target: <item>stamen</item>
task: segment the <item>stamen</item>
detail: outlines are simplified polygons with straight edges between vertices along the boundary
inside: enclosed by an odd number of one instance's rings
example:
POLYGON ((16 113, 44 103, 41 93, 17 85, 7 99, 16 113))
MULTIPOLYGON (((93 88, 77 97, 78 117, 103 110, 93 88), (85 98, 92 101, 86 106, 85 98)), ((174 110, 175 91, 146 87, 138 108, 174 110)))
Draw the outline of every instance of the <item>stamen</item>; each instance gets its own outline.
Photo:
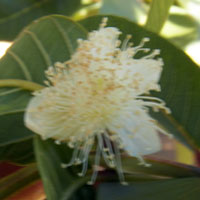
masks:
POLYGON ((101 154, 101 148, 98 144, 97 148, 95 158, 94 168, 92 176, 90 181, 89 181, 86 183, 90 185, 94 184, 94 183, 96 180, 98 174, 98 170, 97 167, 99 166, 101 154))
POLYGON ((90 151, 93 145, 93 141, 92 143, 88 142, 90 143, 85 142, 87 143, 86 146, 83 151, 83 157, 81 158, 80 159, 83 164, 82 169, 83 170, 79 173, 77 174, 80 176, 84 176, 86 174, 88 166, 88 159, 90 151))
POLYGON ((145 162, 145 161, 142 156, 138 155, 137 154, 137 159, 141 162, 137 164, 140 165, 142 165, 146 167, 150 167, 152 165, 150 164, 145 162))
POLYGON ((102 20, 102 21, 100 25, 100 29, 105 27, 107 24, 108 18, 106 17, 105 16, 102 20))
POLYGON ((50 82, 46 80, 45 79, 44 84, 49 87, 50 86, 51 86, 50 82))
MULTIPOLYGON (((171 112, 171 110, 165 106, 165 102, 161 99, 156 97, 148 96, 139 96, 135 98, 138 99, 147 100, 154 101, 158 101, 158 103, 154 102, 148 102, 153 104, 154 103, 155 103, 159 106, 157 107, 163 109, 167 112, 166 113, 170 114, 171 112)), ((145 102, 146 104, 146 101, 145 102)))
POLYGON ((143 57, 141 58, 144 59, 151 59, 160 54, 160 50, 158 49, 154 49, 156 50, 152 50, 154 51, 150 54, 143 57))
POLYGON ((104 160, 108 166, 113 167, 111 168, 115 167, 115 163, 114 160, 109 158, 109 154, 110 156, 109 152, 105 151, 103 143, 103 139, 101 134, 100 136, 98 133, 97 138, 98 138, 98 142, 100 149, 101 149, 104 160))
POLYGON ((83 42, 83 39, 79 38, 78 37, 77 41, 79 45, 83 42))
POLYGON ((115 46, 116 48, 120 46, 121 42, 120 40, 117 40, 115 46))
POLYGON ((125 180, 122 167, 121 160, 120 152, 116 142, 113 143, 116 159, 115 158, 116 162, 116 167, 120 182, 122 185, 126 185, 129 183, 125 182, 125 180))
POLYGON ((163 104, 164 106, 165 102, 161 99, 156 97, 148 96, 137 96, 136 99, 143 99, 150 100, 157 101, 163 104))
POLYGON ((88 140, 84 142, 84 144, 81 150, 80 151, 78 157, 80 161, 81 159, 81 162, 84 162, 85 160, 85 156, 87 151, 90 150, 90 149, 94 143, 93 135, 90 139, 89 137, 88 140))
POLYGON ((110 165, 108 165, 112 168, 114 168, 116 165, 114 158, 115 158, 115 154, 114 154, 112 145, 109 138, 109 136, 105 131, 104 136, 104 138, 106 143, 108 155, 107 156, 108 159, 110 159, 110 165))
POLYGON ((61 166, 62 168, 66 168, 73 165, 75 162, 76 161, 80 146, 80 143, 78 143, 74 149, 71 160, 70 161, 68 164, 62 163, 61 166))
POLYGON ((150 39, 146 37, 144 38, 143 38, 138 46, 134 47, 134 50, 137 51, 137 50, 142 48, 145 44, 146 43, 150 41, 150 39))
POLYGON ((125 39, 122 44, 121 50, 124 51, 127 49, 129 40, 133 37, 131 35, 127 35, 125 39))
POLYGON ((161 133, 164 135, 168 136, 171 140, 172 138, 173 140, 174 136, 166 131, 162 128, 161 128, 158 126, 155 128, 161 133))
POLYGON ((68 141, 68 147, 70 148, 74 148, 74 142, 70 141, 69 143, 68 141))
POLYGON ((57 140, 55 140, 55 144, 60 145, 61 143, 61 141, 57 140))
POLYGON ((112 145, 109 138, 110 138, 107 132, 102 133, 104 134, 105 142, 106 142, 106 146, 107 146, 110 153, 110 154, 114 155, 114 154, 113 150, 112 145))
POLYGON ((171 112, 169 108, 168 108, 164 105, 160 103, 152 102, 143 101, 145 102, 141 103, 146 106, 148 106, 152 107, 155 112, 156 112, 160 111, 158 110, 161 109, 165 110, 166 113, 170 113, 171 112))

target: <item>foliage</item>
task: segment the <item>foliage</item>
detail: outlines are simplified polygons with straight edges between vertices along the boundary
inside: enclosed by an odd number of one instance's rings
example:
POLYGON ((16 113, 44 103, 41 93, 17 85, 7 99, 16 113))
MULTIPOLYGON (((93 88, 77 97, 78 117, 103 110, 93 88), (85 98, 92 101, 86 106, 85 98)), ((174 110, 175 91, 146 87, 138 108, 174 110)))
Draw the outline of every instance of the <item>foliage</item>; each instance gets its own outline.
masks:
POLYGON ((53 0, 14 0, 16 1, 1 0, 0 5, 0 40, 13 40, 16 36, 23 28, 23 27, 27 25, 34 20, 36 20, 41 17, 47 15, 52 14, 56 14, 71 15, 76 11, 82 7, 81 2, 81 0, 73 0, 72 4, 70 0, 61 0, 57 1, 53 0))
MULTIPOLYGON (((24 80, 23 84, 43 87, 45 78, 44 71, 54 63, 58 61, 63 62, 69 59, 77 47, 77 38, 87 38, 87 33, 98 28, 103 16, 92 16, 77 22, 65 16, 57 15, 45 16, 49 14, 60 14, 71 15, 81 7, 81 1, 56 1, 46 0, 42 1, 20 0, 15 2, 7 1, 0 1, 0 39, 11 40, 16 37, 14 42, 0 62, 0 123, 1 127, 0 134, 0 159, 28 166, 21 171, 0 181, 0 196, 4 198, 36 180, 39 178, 38 169, 43 182, 48 200, 54 200, 99 199, 113 199, 118 200, 141 199, 186 199, 197 200, 200 194, 199 185, 200 168, 171 162, 152 159, 147 160, 153 166, 149 168, 138 166, 136 159, 123 156, 123 167, 129 186, 122 186, 117 183, 117 177, 115 171, 106 167, 104 171, 100 173, 97 186, 87 186, 86 182, 90 179, 92 168, 90 164, 88 176, 81 178, 76 175, 80 167, 62 169, 60 166, 62 162, 68 162, 72 152, 66 145, 57 145, 51 140, 43 141, 24 126, 23 121, 24 112, 29 101, 32 96, 31 91, 25 90, 23 85, 14 85, 19 80, 24 80), (13 84, 6 85, 8 79, 13 80, 13 84), (25 26, 40 16, 44 16, 38 19, 27 26, 25 26), (16 36, 23 28, 23 32, 16 36)), ((144 46, 153 49, 160 49, 164 63, 164 67, 160 82, 162 89, 160 93, 151 93, 157 97, 163 99, 172 112, 170 115, 163 112, 155 113, 151 115, 176 138, 195 151, 200 150, 200 136, 199 132, 200 126, 200 86, 199 82, 200 70, 196 64, 181 50, 157 34, 165 23, 172 0, 166 1, 153 0, 146 25, 146 29, 133 22, 121 17, 108 15, 108 26, 118 27, 122 31, 121 40, 128 34, 134 35, 131 41, 137 46, 143 37, 149 37, 151 41, 144 46)), ((92 164, 94 158, 93 154, 90 159, 92 164)))

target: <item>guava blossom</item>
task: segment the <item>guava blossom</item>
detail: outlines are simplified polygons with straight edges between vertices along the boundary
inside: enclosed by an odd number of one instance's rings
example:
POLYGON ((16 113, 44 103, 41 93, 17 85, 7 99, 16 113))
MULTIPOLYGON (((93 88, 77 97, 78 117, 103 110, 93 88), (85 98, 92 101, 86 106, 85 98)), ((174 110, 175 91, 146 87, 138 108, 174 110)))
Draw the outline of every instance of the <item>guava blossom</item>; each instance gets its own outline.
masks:
POLYGON ((66 167, 76 164, 82 164, 82 172, 78 175, 82 176, 87 172, 88 158, 91 149, 97 140, 96 154, 93 174, 90 183, 92 184, 96 179, 101 155, 109 167, 116 168, 120 179, 121 183, 125 183, 120 157, 120 149, 124 150, 131 156, 137 157, 141 164, 148 166, 141 156, 154 153, 160 150, 161 146, 157 132, 167 134, 164 130, 159 127, 154 119, 148 114, 149 108, 153 108, 154 112, 162 109, 169 113, 169 109, 165 107, 165 103, 160 99, 155 97, 147 96, 151 90, 160 91, 159 81, 161 74, 163 62, 161 58, 155 58, 160 53, 157 49, 139 59, 134 58, 138 51, 142 51, 146 53, 151 50, 147 48, 143 48, 145 42, 150 40, 145 37, 138 46, 134 47, 129 43, 130 36, 128 35, 121 45, 118 38, 121 33, 116 27, 106 27, 106 20, 105 18, 100 26, 99 30, 90 32, 87 40, 77 39, 78 46, 71 59, 63 63, 57 62, 46 71, 46 75, 47 79, 45 88, 35 93, 26 110, 25 117, 25 125, 44 139, 53 138, 57 144, 64 142, 68 143, 74 150, 71 160, 68 164, 62 164, 62 167, 66 167))

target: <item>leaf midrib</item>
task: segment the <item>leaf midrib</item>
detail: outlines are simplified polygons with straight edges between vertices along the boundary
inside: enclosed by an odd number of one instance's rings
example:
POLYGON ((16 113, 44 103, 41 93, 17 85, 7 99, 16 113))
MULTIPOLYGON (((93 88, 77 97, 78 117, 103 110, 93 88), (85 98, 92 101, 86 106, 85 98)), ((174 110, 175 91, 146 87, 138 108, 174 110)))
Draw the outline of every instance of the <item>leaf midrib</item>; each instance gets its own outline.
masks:
POLYGON ((22 109, 18 109, 10 111, 5 112, 7 111, 4 112, 0 112, 0 118, 3 114, 4 115, 14 114, 21 113, 25 112, 26 108, 22 109))

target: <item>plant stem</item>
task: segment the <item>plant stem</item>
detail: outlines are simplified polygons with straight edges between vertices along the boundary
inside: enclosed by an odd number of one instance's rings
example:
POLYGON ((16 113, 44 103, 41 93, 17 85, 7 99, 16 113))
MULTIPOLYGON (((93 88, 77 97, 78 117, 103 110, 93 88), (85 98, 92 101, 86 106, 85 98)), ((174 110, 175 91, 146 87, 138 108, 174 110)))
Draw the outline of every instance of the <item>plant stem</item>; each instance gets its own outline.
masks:
POLYGON ((0 87, 17 87, 21 88, 25 90, 34 91, 39 90, 44 88, 45 87, 41 85, 33 82, 24 80, 16 79, 2 79, 4 80, 0 80, 0 87))
POLYGON ((158 33, 160 32, 168 17, 170 7, 173 5, 174 0, 152 0, 150 7, 150 8, 147 19, 145 26, 145 28, 153 32, 158 33))

